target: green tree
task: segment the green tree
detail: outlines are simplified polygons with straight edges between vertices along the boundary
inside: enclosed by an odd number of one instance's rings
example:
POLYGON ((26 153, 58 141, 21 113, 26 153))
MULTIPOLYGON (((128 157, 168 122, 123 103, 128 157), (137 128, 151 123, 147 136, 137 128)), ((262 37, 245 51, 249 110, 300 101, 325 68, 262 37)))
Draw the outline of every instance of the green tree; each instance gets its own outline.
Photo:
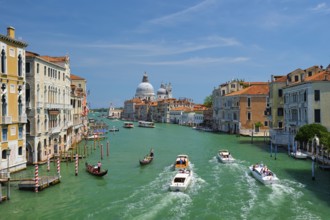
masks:
POLYGON ((212 95, 207 96, 204 100, 204 106, 208 107, 208 108, 212 107, 213 102, 212 95))
POLYGON ((320 140, 320 144, 324 144, 324 145, 328 146, 327 139, 328 133, 326 127, 320 124, 309 124, 302 126, 297 133, 294 139, 300 142, 305 142, 305 143, 313 139, 316 134, 319 138, 320 140))

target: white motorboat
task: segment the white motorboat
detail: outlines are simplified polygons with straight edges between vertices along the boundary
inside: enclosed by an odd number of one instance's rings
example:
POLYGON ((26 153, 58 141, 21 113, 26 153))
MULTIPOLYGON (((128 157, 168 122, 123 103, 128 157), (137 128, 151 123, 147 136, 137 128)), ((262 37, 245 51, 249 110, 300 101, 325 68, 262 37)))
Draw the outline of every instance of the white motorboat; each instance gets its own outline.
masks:
POLYGON ((192 178, 192 174, 193 174, 192 170, 191 170, 182 169, 178 171, 178 172, 174 177, 171 182, 170 186, 170 190, 173 191, 181 191, 181 192, 186 190, 190 183, 192 178))
POLYGON ((126 128, 134 128, 134 126, 133 122, 124 122, 124 123, 123 127, 126 128))
POLYGON ((292 152, 289 154, 293 157, 297 159, 307 159, 308 156, 309 155, 300 151, 295 151, 297 152, 292 152))
POLYGON ((218 155, 218 159, 223 163, 230 163, 235 161, 235 160, 232 156, 228 150, 224 149, 220 150, 219 149, 218 155))
POLYGON ((275 174, 264 165, 262 164, 256 164, 249 167, 249 168, 254 178, 255 178, 262 183, 266 185, 275 183, 279 180, 275 174))
POLYGON ((187 169, 189 166, 189 160, 188 155, 182 154, 179 155, 178 154, 174 164, 174 169, 176 170, 183 169, 187 169))

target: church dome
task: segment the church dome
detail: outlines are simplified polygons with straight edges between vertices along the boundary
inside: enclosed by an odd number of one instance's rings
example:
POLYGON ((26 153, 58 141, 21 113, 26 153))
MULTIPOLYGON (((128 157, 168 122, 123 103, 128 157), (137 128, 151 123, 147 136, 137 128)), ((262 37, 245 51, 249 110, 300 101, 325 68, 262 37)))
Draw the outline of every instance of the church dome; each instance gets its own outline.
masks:
POLYGON ((152 85, 149 82, 147 74, 145 73, 142 81, 138 86, 136 90, 135 98, 136 97, 142 99, 153 100, 155 94, 154 93, 154 89, 152 85))
POLYGON ((157 91, 157 95, 166 95, 166 90, 164 85, 162 82, 161 86, 157 91))

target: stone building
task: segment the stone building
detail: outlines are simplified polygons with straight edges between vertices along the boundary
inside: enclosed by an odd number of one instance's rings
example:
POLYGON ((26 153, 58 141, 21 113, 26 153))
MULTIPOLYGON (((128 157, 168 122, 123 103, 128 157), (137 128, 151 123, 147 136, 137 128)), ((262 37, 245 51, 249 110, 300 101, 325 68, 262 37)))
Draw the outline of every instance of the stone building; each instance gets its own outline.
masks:
POLYGON ((70 104, 70 64, 68 56, 55 57, 49 56, 42 56, 36 53, 30 52, 26 52, 26 70, 27 80, 26 89, 27 113, 28 117, 27 130, 27 159, 29 163, 38 163, 47 160, 48 157, 53 157, 57 155, 62 151, 66 151, 70 148, 71 141, 67 134, 68 129, 72 123, 72 107, 70 104))

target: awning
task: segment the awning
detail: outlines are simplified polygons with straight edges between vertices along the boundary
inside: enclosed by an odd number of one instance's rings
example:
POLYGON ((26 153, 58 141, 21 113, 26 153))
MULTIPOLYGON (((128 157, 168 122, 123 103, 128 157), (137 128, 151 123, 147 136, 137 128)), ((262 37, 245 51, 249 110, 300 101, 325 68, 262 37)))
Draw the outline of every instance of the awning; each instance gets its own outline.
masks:
POLYGON ((57 115, 61 112, 58 110, 50 110, 48 111, 50 115, 57 115))

